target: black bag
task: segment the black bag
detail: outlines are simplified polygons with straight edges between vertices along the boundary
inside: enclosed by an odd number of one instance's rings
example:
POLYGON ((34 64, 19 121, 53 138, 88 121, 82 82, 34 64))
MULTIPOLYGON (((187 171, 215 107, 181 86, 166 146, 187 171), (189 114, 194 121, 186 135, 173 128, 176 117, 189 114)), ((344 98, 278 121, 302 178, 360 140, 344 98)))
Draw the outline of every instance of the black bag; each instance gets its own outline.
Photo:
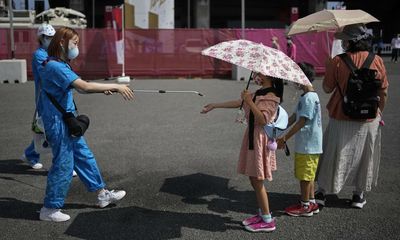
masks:
POLYGON ((376 79, 377 71, 369 68, 375 56, 373 53, 369 53, 361 68, 357 70, 357 68, 349 56, 345 53, 339 55, 349 68, 351 72, 348 80, 345 95, 337 84, 340 93, 343 99, 342 106, 344 114, 353 119, 370 119, 376 117, 380 99, 378 93, 378 92, 381 87, 381 80, 376 79))
POLYGON ((75 117, 74 113, 68 112, 64 115, 63 114, 63 119, 66 124, 67 125, 70 132, 71 136, 75 137, 79 137, 84 135, 85 131, 88 129, 90 122, 88 116, 84 115, 79 115, 75 117))
MULTIPOLYGON (((74 137, 82 137, 88 128, 90 123, 88 116, 84 115, 80 115, 76 116, 71 112, 66 112, 60 105, 53 96, 46 92, 47 95, 55 107, 62 113, 64 121, 67 126, 71 136, 74 137)), ((74 102, 75 108, 76 110, 76 106, 74 102)))

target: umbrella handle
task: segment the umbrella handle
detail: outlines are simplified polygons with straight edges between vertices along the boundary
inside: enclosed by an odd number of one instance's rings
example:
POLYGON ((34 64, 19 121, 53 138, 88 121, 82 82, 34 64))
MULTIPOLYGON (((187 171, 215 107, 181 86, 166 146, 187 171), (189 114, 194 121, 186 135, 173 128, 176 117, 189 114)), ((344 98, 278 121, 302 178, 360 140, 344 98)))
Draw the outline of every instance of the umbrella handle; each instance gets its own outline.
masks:
MULTIPOLYGON (((251 71, 251 74, 250 74, 248 82, 245 90, 248 90, 250 82, 252 79, 253 71, 251 71)), ((244 100, 242 100, 240 108, 240 111, 242 109, 244 102, 244 100)))

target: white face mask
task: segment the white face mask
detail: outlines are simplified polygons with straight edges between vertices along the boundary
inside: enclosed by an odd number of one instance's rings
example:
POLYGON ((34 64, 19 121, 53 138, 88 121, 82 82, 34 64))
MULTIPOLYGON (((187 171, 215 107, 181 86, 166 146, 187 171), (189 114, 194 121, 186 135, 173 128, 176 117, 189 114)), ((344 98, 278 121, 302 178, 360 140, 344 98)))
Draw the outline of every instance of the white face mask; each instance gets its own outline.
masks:
POLYGON ((76 58, 79 54, 79 50, 78 47, 74 47, 74 48, 68 50, 68 59, 72 60, 76 58))
POLYGON ((71 41, 69 41, 68 52, 68 59, 72 60, 76 58, 79 54, 79 50, 77 46, 71 41))

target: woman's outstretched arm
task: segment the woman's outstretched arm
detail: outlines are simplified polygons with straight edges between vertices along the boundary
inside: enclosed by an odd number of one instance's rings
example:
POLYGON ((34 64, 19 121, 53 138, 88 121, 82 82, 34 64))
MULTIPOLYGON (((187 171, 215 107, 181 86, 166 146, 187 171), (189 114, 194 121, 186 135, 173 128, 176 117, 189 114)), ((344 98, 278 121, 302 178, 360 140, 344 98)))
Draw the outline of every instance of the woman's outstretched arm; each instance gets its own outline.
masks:
POLYGON ((125 100, 132 100, 133 98, 133 92, 129 87, 128 85, 118 84, 109 84, 92 82, 88 82, 81 79, 76 79, 72 84, 75 89, 79 92, 82 93, 82 92, 87 93, 103 93, 108 91, 113 92, 117 92, 121 94, 125 100))

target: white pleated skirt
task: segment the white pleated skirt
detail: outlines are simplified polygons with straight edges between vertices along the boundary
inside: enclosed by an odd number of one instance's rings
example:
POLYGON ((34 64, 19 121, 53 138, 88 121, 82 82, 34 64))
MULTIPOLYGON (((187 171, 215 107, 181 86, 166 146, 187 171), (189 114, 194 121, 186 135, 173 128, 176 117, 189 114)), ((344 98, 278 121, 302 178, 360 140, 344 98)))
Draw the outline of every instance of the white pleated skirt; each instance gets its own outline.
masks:
POLYGON ((371 122, 364 122, 337 120, 330 118, 329 122, 324 134, 323 147, 323 153, 320 159, 317 171, 316 179, 319 187, 323 189, 328 193, 339 193, 344 186, 349 186, 354 187, 356 191, 371 191, 372 186, 376 186, 378 177, 381 151, 381 131, 379 123, 381 118, 379 116, 371 122))

